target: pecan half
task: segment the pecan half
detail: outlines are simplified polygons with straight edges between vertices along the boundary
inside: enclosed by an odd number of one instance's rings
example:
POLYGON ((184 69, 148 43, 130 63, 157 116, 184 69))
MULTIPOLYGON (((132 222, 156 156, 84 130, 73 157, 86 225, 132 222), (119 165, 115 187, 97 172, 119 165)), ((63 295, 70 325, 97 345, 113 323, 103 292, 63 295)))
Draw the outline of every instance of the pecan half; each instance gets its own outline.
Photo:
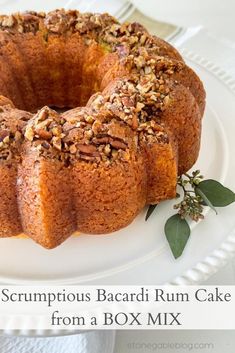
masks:
POLYGON ((1 130, 0 133, 0 141, 1 143, 4 139, 5 138, 9 135, 9 131, 7 130, 1 130))
POLYGON ((109 140, 110 145, 116 149, 123 149, 123 150, 127 148, 126 144, 125 143, 118 140, 115 140, 111 138, 109 140))
POLYGON ((88 154, 92 154, 93 155, 96 151, 97 153, 96 147, 93 145, 86 145, 78 144, 77 146, 78 150, 82 153, 88 154))

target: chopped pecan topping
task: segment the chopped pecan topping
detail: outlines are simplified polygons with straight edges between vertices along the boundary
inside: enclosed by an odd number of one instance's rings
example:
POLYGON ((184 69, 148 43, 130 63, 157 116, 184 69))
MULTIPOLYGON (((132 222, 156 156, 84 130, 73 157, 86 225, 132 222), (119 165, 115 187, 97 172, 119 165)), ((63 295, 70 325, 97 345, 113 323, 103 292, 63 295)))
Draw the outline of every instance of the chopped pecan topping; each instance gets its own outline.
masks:
POLYGON ((44 23, 47 29, 51 32, 59 34, 62 34, 74 27, 76 16, 76 11, 66 11, 63 9, 61 10, 56 10, 49 13, 47 15, 44 20, 44 23))
MULTIPOLYGON (((24 140, 22 130, 24 127, 25 123, 20 119, 24 112, 19 111, 19 121, 15 116, 15 110, 10 105, 6 105, 0 113, 0 160, 9 160, 12 158, 18 159, 20 155, 20 146, 24 140)), ((30 117, 31 115, 29 112, 28 114, 30 117)))
POLYGON ((64 137, 60 123, 61 122, 59 114, 47 107, 44 107, 31 119, 26 127, 24 136, 30 141, 41 140, 48 141, 54 147, 59 150, 61 150, 61 138, 64 137))
POLYGON ((4 29, 8 29, 8 30, 17 32, 22 33, 30 32, 34 33, 38 31, 39 29, 39 23, 41 15, 33 12, 26 12, 22 13, 17 13, 12 15, 6 16, 0 16, 0 26, 4 29))

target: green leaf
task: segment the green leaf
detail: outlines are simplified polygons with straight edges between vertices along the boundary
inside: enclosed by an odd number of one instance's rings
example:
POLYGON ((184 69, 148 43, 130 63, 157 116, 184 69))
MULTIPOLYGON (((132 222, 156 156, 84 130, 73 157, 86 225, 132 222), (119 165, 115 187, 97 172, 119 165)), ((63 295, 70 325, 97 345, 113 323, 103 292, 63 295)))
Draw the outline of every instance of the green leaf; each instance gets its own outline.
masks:
POLYGON ((157 206, 157 204, 153 205, 151 205, 149 206, 146 214, 145 221, 149 220, 148 219, 151 215, 157 206))
MULTIPOLYGON (((202 181, 198 184, 197 189, 201 191, 210 203, 215 207, 224 207, 234 202, 235 202, 235 193, 229 189, 225 187, 220 183, 214 180, 210 179, 202 181)), ((203 198, 205 202, 207 201, 203 198)))
POLYGON ((181 218, 179 214, 175 214, 177 215, 174 215, 168 219, 165 225, 165 234, 173 254, 176 259, 181 256, 182 253, 185 247, 190 235, 191 231, 189 226, 186 220, 181 218))
POLYGON ((199 187, 195 187, 195 190, 196 194, 200 196, 204 202, 201 204, 208 206, 215 211, 216 214, 218 214, 217 211, 213 205, 204 193, 199 187))

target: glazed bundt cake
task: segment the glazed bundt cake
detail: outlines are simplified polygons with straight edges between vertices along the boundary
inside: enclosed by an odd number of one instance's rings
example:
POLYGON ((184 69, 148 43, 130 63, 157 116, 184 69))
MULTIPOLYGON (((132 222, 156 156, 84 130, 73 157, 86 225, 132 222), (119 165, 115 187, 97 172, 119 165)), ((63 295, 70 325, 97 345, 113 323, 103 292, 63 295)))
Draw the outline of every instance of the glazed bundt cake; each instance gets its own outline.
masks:
POLYGON ((184 62, 179 53, 169 44, 150 34, 139 23, 121 24, 107 14, 82 14, 77 11, 57 10, 47 14, 31 12, 0 16, 0 190, 1 194, 0 213, 0 237, 15 236, 22 232, 46 248, 54 248, 76 231, 98 234, 112 232, 128 225, 145 205, 158 203, 163 200, 176 197, 177 176, 187 171, 196 161, 200 147, 201 121, 205 105, 205 93, 200 79, 184 62))

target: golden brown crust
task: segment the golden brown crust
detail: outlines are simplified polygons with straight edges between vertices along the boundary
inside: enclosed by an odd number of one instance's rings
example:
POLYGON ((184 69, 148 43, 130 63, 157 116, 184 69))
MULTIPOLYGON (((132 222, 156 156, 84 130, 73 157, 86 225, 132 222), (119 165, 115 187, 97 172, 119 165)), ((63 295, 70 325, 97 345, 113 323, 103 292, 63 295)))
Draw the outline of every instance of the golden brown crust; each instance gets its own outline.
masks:
POLYGON ((180 175, 186 172, 193 166, 197 159, 200 147, 201 125, 201 112, 194 96, 190 93, 186 87, 180 84, 174 84, 174 88, 172 91, 172 99, 169 104, 168 109, 163 112, 161 118, 168 127, 174 134, 178 146, 179 166, 178 173, 180 175))
POLYGON ((147 172, 147 204, 157 204, 161 201, 174 198, 176 195, 176 188, 178 172, 178 151, 173 138, 169 132, 169 144, 157 144, 159 143, 150 144, 142 143, 142 149, 144 156, 145 163, 145 167, 147 172))
POLYGON ((94 170, 94 166, 83 161, 75 163, 72 169, 73 183, 73 194, 77 218, 77 228, 81 231, 87 233, 99 234, 113 232, 128 225, 135 217, 144 206, 146 201, 146 183, 145 168, 141 157, 136 161, 131 160, 124 163, 116 163, 111 166, 101 162, 94 170))
POLYGON ((49 160, 39 156, 38 151, 28 145, 24 147, 23 161, 18 170, 18 178, 17 189, 19 209, 23 232, 29 236, 38 243, 47 248, 52 248, 60 244, 76 230, 76 224, 73 210, 72 195, 69 179, 71 174, 68 168, 65 168, 62 162, 55 160, 49 160))
POLYGON ((17 163, 11 161, 11 163, 5 161, 1 162, 0 173, 0 191, 1 195, 0 210, 0 237, 9 237, 17 235, 21 233, 22 229, 18 210, 17 203, 16 183, 17 181, 17 163))
POLYGON ((88 233, 105 233, 117 230, 129 224, 146 204, 154 204, 166 199, 175 197, 176 191, 177 175, 185 172, 196 162, 200 146, 201 120, 205 106, 205 91, 199 78, 184 62, 177 50, 163 40, 149 34, 145 28, 138 23, 120 24, 112 17, 106 14, 82 14, 77 11, 66 11, 62 9, 47 14, 31 12, 0 17, 0 192, 4 194, 1 206, 0 236, 15 235, 22 231, 47 249, 58 245, 76 230, 88 233), (58 113, 48 107, 75 108, 63 113, 58 113))
POLYGON ((81 72, 84 61, 83 59, 86 48, 86 46, 82 38, 77 32, 67 38, 65 50, 66 54, 64 58, 64 69, 66 80, 64 83, 64 92, 68 92, 63 96, 67 97, 67 101, 65 106, 70 107, 74 107, 78 106, 81 99, 82 76, 81 72))

